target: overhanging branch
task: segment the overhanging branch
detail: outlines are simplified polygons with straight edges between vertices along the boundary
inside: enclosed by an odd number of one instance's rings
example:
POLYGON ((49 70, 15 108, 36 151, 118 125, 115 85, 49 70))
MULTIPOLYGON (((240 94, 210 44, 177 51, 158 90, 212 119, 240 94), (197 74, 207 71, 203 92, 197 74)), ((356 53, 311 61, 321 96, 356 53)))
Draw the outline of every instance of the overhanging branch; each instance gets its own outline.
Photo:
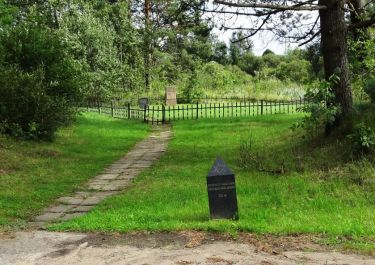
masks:
POLYGON ((234 1, 226 0, 228 1, 222 0, 214 0, 214 3, 232 7, 253 8, 260 8, 276 10, 285 11, 291 10, 298 11, 309 11, 326 10, 328 6, 320 5, 312 5, 310 1, 294 5, 269 4, 263 3, 255 3, 257 2, 251 3, 246 3, 239 1, 234 1))

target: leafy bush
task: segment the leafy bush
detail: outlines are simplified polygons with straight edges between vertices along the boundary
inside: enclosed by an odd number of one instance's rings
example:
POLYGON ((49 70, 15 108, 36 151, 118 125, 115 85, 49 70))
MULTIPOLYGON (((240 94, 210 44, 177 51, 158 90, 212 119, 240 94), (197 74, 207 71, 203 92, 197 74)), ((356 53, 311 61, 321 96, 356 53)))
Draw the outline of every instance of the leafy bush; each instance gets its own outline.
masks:
POLYGON ((58 128, 68 123, 73 119, 77 102, 81 99, 79 67, 69 55, 65 45, 58 34, 48 29, 30 27, 26 22, 0 34, 0 45, 7 51, 0 67, 0 108, 1 132, 10 135, 30 139, 50 139, 58 128))
POLYGON ((365 91, 369 96, 370 97, 372 102, 375 103, 375 78, 373 78, 368 80, 367 80, 365 84, 365 88, 364 86, 365 91))
POLYGON ((372 128, 366 125, 366 124, 362 122, 355 126, 354 131, 353 133, 348 136, 348 137, 351 141, 353 150, 356 154, 366 154, 370 152, 375 146, 375 133, 372 128))
POLYGON ((320 132, 321 128, 328 125, 333 125, 337 118, 341 112, 340 106, 333 104, 335 96, 331 89, 333 83, 338 81, 338 77, 334 74, 329 81, 322 81, 318 84, 316 84, 306 92, 305 98, 309 101, 309 104, 304 107, 300 108, 300 111, 309 113, 309 115, 305 116, 302 121, 296 124, 291 128, 295 129, 298 128, 302 128, 306 130, 308 136, 313 136, 320 132))
POLYGON ((74 109, 70 107, 70 104, 67 98, 54 95, 48 92, 49 87, 46 84, 47 80, 43 68, 31 73, 24 72, 14 67, 0 71, 0 118, 1 122, 0 127, 1 132, 15 137, 19 137, 29 139, 50 139, 58 128, 68 123, 74 116, 74 109))

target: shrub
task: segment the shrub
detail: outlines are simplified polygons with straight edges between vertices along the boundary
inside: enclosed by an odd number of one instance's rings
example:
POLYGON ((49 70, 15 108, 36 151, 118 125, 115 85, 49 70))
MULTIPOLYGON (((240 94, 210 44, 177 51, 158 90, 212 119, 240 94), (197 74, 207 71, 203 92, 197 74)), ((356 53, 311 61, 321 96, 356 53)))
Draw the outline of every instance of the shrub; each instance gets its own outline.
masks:
POLYGON ((26 73, 15 67, 10 67, 12 68, 0 70, 0 118, 1 122, 0 127, 1 132, 15 137, 29 139, 51 139, 55 131, 60 127, 67 124, 74 116, 74 109, 71 108, 67 98, 57 96, 48 92, 49 87, 46 83, 45 73, 42 68, 31 73, 26 73))
POLYGON ((0 70, 0 124, 2 133, 28 139, 50 139, 58 128, 68 123, 73 119, 76 106, 81 97, 80 86, 79 65, 70 57, 63 39, 57 33, 47 29, 29 27, 28 23, 20 24, 8 31, 4 32, 0 35, 0 44, 6 51, 0 70))
POLYGON ((368 80, 367 80, 364 87, 365 91, 369 96, 370 97, 372 102, 375 103, 375 78, 373 78, 368 80))
POLYGON ((366 154, 370 152, 375 146, 375 134, 372 128, 368 126, 364 123, 362 122, 355 126, 354 131, 352 134, 348 135, 348 137, 351 141, 353 150, 355 154, 366 154))
POLYGON ((338 78, 336 75, 332 75, 329 81, 322 81, 315 85, 307 91, 305 97, 310 103, 298 110, 300 111, 310 113, 304 117, 302 121, 297 123, 293 125, 292 129, 302 128, 306 130, 307 136, 313 137, 320 133, 321 129, 325 126, 332 126, 341 112, 341 107, 333 104, 335 96, 331 89, 333 83, 338 82, 338 78))

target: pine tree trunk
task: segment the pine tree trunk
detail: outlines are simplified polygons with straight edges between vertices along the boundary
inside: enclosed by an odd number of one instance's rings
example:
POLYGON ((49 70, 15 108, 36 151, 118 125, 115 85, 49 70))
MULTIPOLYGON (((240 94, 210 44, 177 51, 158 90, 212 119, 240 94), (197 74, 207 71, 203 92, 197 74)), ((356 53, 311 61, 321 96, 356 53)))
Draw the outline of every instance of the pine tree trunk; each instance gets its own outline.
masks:
POLYGON ((145 48, 144 53, 145 75, 144 73, 145 80, 145 84, 146 90, 149 90, 150 86, 150 73, 151 53, 151 20, 150 16, 151 8, 151 0, 145 0, 144 12, 145 18, 145 33, 144 38, 145 48))
MULTIPOLYGON (((342 112, 341 116, 337 120, 336 125, 349 114, 351 113, 353 106, 352 94, 350 84, 348 63, 347 40, 347 27, 345 21, 344 0, 320 0, 319 4, 327 6, 329 9, 319 11, 321 27, 321 36, 322 50, 324 62, 325 77, 327 81, 331 76, 335 74, 340 78, 339 82, 333 84, 332 90, 335 95, 335 101, 330 103, 341 106, 342 112)), ((327 134, 334 128, 328 128, 327 134)))

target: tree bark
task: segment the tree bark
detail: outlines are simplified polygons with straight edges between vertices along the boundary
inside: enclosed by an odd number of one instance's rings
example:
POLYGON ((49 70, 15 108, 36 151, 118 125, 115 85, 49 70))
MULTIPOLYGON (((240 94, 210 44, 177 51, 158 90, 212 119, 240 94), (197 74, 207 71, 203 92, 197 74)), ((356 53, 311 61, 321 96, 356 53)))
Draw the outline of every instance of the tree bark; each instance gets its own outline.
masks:
MULTIPOLYGON (((347 26, 345 22, 345 13, 344 8, 345 0, 320 0, 318 5, 324 5, 328 7, 327 10, 320 10, 321 36, 322 51, 324 62, 325 77, 328 81, 331 76, 335 74, 340 78, 339 82, 333 84, 332 90, 335 95, 335 98, 333 102, 328 102, 328 104, 333 104, 341 107, 342 112, 340 116, 339 116, 335 125, 339 124, 341 120, 351 113, 353 106, 352 92, 351 91, 349 76, 348 60, 347 41, 347 26)), ((334 128, 328 128, 328 133, 334 128)))
POLYGON ((145 46, 144 55, 144 59, 145 75, 144 73, 145 81, 145 86, 146 90, 150 90, 150 73, 151 53, 151 19, 150 15, 151 11, 151 0, 145 0, 144 12, 145 18, 145 29, 144 42, 145 46))

